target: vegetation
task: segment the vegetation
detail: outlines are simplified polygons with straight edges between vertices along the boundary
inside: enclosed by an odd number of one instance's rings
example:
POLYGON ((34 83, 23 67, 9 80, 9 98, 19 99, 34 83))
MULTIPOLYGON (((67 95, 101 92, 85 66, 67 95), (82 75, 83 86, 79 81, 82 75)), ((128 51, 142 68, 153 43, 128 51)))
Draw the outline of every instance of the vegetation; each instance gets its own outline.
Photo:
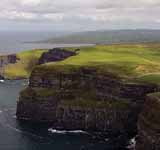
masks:
POLYGON ((71 71, 77 69, 81 67, 96 68, 97 72, 110 73, 111 73, 121 78, 128 80, 140 82, 159 83, 160 83, 160 44, 118 44, 116 45, 99 45, 92 47, 82 47, 79 54, 75 56, 69 58, 63 61, 55 63, 48 63, 44 65, 37 67, 37 69, 51 72, 51 71, 56 72, 54 71, 66 72, 71 71))
POLYGON ((80 99, 76 100, 78 99, 74 100, 76 99, 72 100, 65 100, 61 101, 61 105, 60 103, 61 106, 74 107, 90 108, 95 108, 96 105, 96 108, 102 108, 107 109, 105 108, 110 109, 108 108, 115 109, 113 108, 118 109, 128 109, 130 106, 129 102, 128 102, 124 100, 119 101, 111 100, 106 101, 108 100, 103 101, 101 100, 97 101, 99 100, 94 100, 80 99))
POLYGON ((35 49, 37 50, 31 50, 18 53, 17 52, 17 57, 18 59, 16 64, 10 64, 5 67, 5 77, 10 78, 8 79, 23 78, 28 78, 34 66, 37 64, 38 60, 43 52, 47 50, 41 50, 35 49))
MULTIPOLYGON (((116 76, 130 81, 154 83, 159 84, 160 82, 160 44, 156 43, 151 44, 125 44, 103 45, 99 45, 88 47, 80 47, 80 51, 77 56, 73 56, 60 62, 47 63, 43 65, 37 66, 37 67, 41 72, 46 74, 49 72, 70 72, 74 70, 78 69, 82 67, 89 68, 94 68, 100 73, 110 73, 116 76)), ((45 50, 33 50, 29 51, 26 51, 18 53, 17 56, 19 59, 16 64, 10 64, 5 67, 5 76, 11 79, 18 78, 28 78, 33 68, 37 63, 41 55, 45 50)), ((69 50, 73 50, 76 48, 65 48, 69 50)))
POLYGON ((20 94, 24 96, 25 97, 34 97, 32 98, 41 97, 46 97, 55 96, 56 95, 56 91, 51 88, 50 89, 48 88, 33 88, 27 87, 26 89, 22 90, 20 94))

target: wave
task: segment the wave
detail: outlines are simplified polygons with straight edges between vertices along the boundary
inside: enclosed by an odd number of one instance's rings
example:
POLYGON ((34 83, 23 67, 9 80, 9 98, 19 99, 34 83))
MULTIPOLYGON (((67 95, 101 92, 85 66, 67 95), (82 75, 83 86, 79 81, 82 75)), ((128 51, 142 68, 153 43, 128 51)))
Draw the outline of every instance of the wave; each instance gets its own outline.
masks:
POLYGON ((130 150, 135 149, 136 143, 136 137, 132 138, 129 142, 129 145, 125 148, 132 149, 130 150))
POLYGON ((90 134, 88 132, 81 130, 70 130, 72 131, 64 130, 58 130, 50 128, 47 130, 52 133, 61 134, 66 134, 70 133, 75 134, 90 134))
POLYGON ((4 80, 0 80, 0 83, 4 83, 4 80))

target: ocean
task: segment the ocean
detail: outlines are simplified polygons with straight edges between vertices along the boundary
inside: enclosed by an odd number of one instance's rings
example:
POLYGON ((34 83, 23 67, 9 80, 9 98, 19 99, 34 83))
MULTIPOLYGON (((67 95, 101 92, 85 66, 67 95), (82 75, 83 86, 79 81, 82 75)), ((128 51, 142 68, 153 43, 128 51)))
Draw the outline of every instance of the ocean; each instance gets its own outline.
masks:
POLYGON ((89 44, 66 44, 44 43, 40 43, 36 41, 41 41, 55 37, 58 37, 63 36, 69 34, 68 32, 62 32, 44 31, 0 31, 0 55, 7 54, 15 53, 26 50, 37 49, 49 49, 57 47, 70 47, 85 46, 89 44))

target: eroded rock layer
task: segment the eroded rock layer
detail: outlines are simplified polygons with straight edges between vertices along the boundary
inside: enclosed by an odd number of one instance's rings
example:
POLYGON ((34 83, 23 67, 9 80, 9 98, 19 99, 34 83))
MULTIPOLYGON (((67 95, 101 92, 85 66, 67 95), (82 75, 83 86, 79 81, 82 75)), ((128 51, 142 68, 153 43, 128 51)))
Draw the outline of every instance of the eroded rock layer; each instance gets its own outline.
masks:
POLYGON ((137 117, 141 109, 146 94, 156 91, 157 89, 156 85, 140 84, 130 83, 126 83, 120 79, 110 74, 106 73, 102 74, 97 72, 96 69, 86 68, 72 69, 69 71, 64 72, 61 69, 56 71, 54 69, 48 71, 44 69, 36 67, 32 73, 30 80, 30 83, 28 88, 21 92, 20 97, 17 108, 17 115, 18 119, 28 119, 34 121, 42 121, 53 122, 53 126, 56 128, 74 129, 78 129, 100 131, 110 131, 114 133, 118 133, 131 134, 136 132, 136 127, 137 117))
POLYGON ((137 141, 136 150, 160 150, 160 93, 153 93, 155 94, 150 94, 148 95, 142 112, 139 117, 138 126, 138 136, 137 141))

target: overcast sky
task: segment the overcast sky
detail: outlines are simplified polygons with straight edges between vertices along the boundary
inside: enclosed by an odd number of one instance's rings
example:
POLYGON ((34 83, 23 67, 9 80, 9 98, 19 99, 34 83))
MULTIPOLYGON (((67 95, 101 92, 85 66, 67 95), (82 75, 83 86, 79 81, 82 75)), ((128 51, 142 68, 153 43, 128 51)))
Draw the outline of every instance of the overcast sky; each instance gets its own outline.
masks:
POLYGON ((6 29, 7 30, 19 29, 23 30, 23 29, 27 30, 31 29, 42 30, 70 30, 77 31, 84 30, 119 29, 124 29, 147 28, 151 28, 153 29, 160 28, 160 0, 1 0, 0 5, 0 30, 6 29))

